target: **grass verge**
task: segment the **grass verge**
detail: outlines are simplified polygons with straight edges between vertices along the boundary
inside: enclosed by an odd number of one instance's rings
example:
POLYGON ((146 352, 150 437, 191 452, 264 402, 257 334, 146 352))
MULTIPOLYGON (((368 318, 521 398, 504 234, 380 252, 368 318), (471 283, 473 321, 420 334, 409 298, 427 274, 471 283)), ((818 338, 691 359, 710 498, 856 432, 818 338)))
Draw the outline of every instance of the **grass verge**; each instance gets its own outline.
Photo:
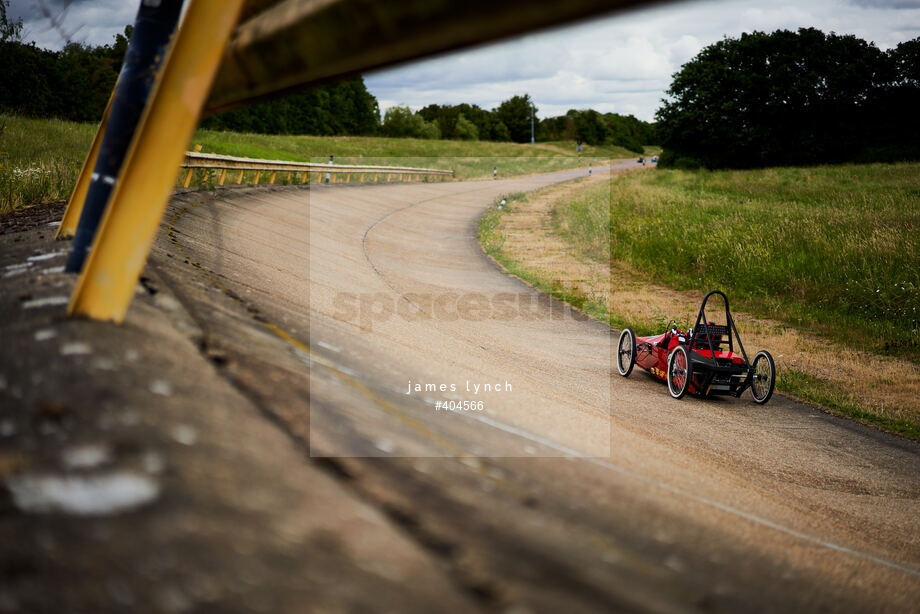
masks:
MULTIPOLYGON (((887 168, 871 165, 863 167, 837 167, 700 174, 666 171, 638 173, 570 190, 543 207, 547 219, 542 237, 536 232, 531 199, 541 199, 539 191, 501 211, 492 208, 480 222, 480 237, 485 251, 507 270, 532 285, 578 307, 618 329, 628 325, 642 335, 661 332, 673 316, 685 328, 696 314, 700 293, 718 286, 727 291, 740 315, 736 314, 745 344, 770 348, 778 359, 778 391, 887 431, 920 439, 920 410, 915 396, 920 387, 914 354, 889 342, 868 346, 863 340, 880 329, 868 327, 856 332, 842 330, 840 322, 826 322, 838 316, 837 309, 815 309, 813 305, 795 305, 796 295, 783 294, 787 287, 779 283, 778 297, 750 292, 749 286, 731 283, 737 277, 724 271, 746 249, 755 248, 768 255, 743 264, 753 279, 781 278, 784 272, 829 285, 827 263, 796 267, 804 259, 794 251, 812 252, 833 245, 857 262, 847 267, 836 266, 843 288, 854 286, 846 279, 879 277, 881 270, 897 276, 916 275, 916 260, 893 264, 888 248, 870 240, 892 230, 895 209, 907 223, 918 210, 913 188, 918 165, 897 165, 887 168), (548 238, 554 242, 549 251, 564 252, 571 266, 559 262, 534 264, 539 259, 519 248, 548 238), (527 237, 507 235, 522 232, 513 222, 517 210, 528 210, 527 237), (783 237, 775 234, 764 240, 771 220, 785 220, 783 237), (750 208, 768 208, 768 220, 751 220, 750 208), (709 236, 719 248, 713 255, 700 246, 709 236), (900 358, 876 355, 867 349, 899 354, 900 358), (785 253, 774 256, 765 250, 771 245, 785 253), (592 267, 605 271, 601 276, 584 273, 592 267), (856 229, 839 220, 861 220, 856 229), (658 265, 682 258, 672 269, 658 265), (683 289, 684 293, 663 288, 656 283, 683 289), (632 232, 625 238, 620 225, 627 225, 632 232), (822 214, 829 218, 829 224, 818 224, 822 214), (820 202, 822 198, 834 198, 833 204, 820 202), (843 187, 833 183, 845 177, 843 187), (752 194, 739 200, 738 193, 752 194)), ((906 243, 900 253, 911 254, 918 240, 907 236, 914 228, 896 230, 906 243)), ((850 315, 843 328, 857 326, 862 314, 850 315)), ((833 288, 818 289, 831 297, 833 288)), ((790 277, 790 283, 801 284, 800 278, 790 277)))
POLYGON ((69 198, 96 129, 95 125, 53 120, 36 120, 0 114, 0 213, 9 211, 33 204, 63 200, 69 198))
POLYGON ((559 211, 560 228, 580 251, 596 258, 610 257, 677 289, 703 291, 718 287, 729 293, 734 303, 755 314, 813 330, 838 341, 884 354, 920 359, 920 164, 906 163, 769 169, 752 171, 663 171, 631 175, 611 183, 609 194, 595 194, 589 202, 574 202, 559 211))
MULTIPOLYGON (((330 154, 341 164, 396 165, 454 170, 458 179, 490 179, 496 167, 500 177, 558 171, 583 166, 585 158, 632 158, 635 153, 620 147, 586 147, 584 152, 574 152, 574 144, 566 142, 539 143, 533 148, 529 144, 384 138, 380 137, 329 137, 246 134, 199 130, 188 147, 198 144, 206 152, 257 158, 300 161, 327 162, 330 154)), ((0 213, 37 203, 63 200, 69 197, 96 130, 96 124, 82 124, 57 120, 33 119, 0 114, 0 213)), ((209 186, 217 182, 216 174, 196 171, 194 178, 195 185, 209 186)), ((254 172, 244 175, 243 183, 254 181, 254 172)), ((279 175, 279 182, 286 183, 286 177, 279 175)))
POLYGON ((878 405, 867 404, 854 396, 842 391, 827 380, 796 369, 786 369, 777 373, 777 390, 792 397, 827 408, 834 414, 848 417, 883 430, 920 440, 920 424, 915 420, 891 417, 882 414, 878 405))

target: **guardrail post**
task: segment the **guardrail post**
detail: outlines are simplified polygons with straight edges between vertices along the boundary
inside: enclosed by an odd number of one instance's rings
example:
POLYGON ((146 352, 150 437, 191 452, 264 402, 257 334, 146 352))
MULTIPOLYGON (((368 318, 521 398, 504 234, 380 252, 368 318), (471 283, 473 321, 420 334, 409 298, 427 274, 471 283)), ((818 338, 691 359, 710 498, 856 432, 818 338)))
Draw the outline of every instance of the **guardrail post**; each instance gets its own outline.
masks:
POLYGON ((219 176, 218 185, 221 186, 223 185, 225 180, 227 169, 221 169, 221 172, 219 176))
POLYGON ((103 320, 123 320, 163 216, 189 141, 193 135, 229 38, 237 23, 244 0, 191 0, 182 25, 160 73, 125 160, 120 177, 92 248, 72 296, 68 312, 103 320))
POLYGON ((244 174, 244 170, 240 170, 239 174, 238 175, 236 183, 239 185, 242 183, 243 176, 244 174))
POLYGON ((55 237, 57 239, 71 238, 76 230, 90 184, 90 179, 97 162, 100 149, 117 87, 117 82, 111 93, 105 109, 102 116, 89 152, 84 162, 76 184, 55 237))
POLYGON ((259 185, 261 171, 256 171, 254 182, 255 185, 259 185))
POLYGON ((65 268, 67 272, 77 273, 82 269, 122 169, 124 160, 150 95, 154 80, 154 74, 166 53, 166 48, 177 25, 184 0, 162 0, 158 2, 142 2, 137 12, 132 35, 129 42, 121 73, 115 88, 110 113, 90 180, 65 268))
MULTIPOLYGON (((186 174, 186 176, 183 182, 183 187, 188 188, 190 184, 193 174, 193 168, 189 168, 186 174)), ((200 152, 203 146, 199 145, 195 145, 194 150, 196 152, 200 152)))
POLYGON ((276 171, 273 171, 270 176, 270 184, 274 184, 276 177, 276 171))

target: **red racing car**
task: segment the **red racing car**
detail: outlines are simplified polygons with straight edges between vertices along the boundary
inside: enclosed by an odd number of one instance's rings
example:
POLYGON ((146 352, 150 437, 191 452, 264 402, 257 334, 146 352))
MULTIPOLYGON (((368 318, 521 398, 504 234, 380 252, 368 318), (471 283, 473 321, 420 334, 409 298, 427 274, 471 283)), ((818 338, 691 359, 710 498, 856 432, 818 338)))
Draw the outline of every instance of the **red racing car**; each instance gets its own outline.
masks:
POLYGON ((730 312, 727 295, 719 291, 711 291, 703 299, 695 326, 684 333, 673 322, 668 331, 659 335, 638 338, 630 328, 624 329, 620 335, 616 360, 618 372, 625 377, 630 375, 634 366, 637 365, 659 379, 667 381, 671 396, 680 400, 687 392, 702 397, 713 395, 733 395, 738 397, 750 387, 755 403, 764 404, 771 398, 775 384, 775 362, 767 350, 758 351, 752 363, 748 360, 730 312), (720 325, 709 320, 706 315, 707 301, 714 295, 719 295, 725 302, 725 324, 720 325))

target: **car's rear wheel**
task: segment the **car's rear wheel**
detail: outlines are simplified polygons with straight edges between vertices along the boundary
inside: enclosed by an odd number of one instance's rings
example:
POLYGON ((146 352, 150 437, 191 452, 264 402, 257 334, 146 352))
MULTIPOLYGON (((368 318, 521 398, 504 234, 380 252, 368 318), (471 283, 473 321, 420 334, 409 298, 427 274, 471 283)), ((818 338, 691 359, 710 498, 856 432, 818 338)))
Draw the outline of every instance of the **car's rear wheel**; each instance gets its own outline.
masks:
POLYGON ((631 329, 627 328, 622 331, 619 340, 616 360, 619 374, 624 377, 629 376, 636 362, 636 339, 635 334, 631 329))
POLYGON ((752 395, 756 403, 763 404, 769 401, 774 391, 775 383, 775 363, 770 353, 765 350, 761 350, 755 357, 752 364, 753 374, 753 379, 751 387, 752 395))
POLYGON ((687 393, 691 381, 692 375, 688 352, 685 346, 679 345, 672 352, 668 358, 668 385, 671 396, 676 399, 680 399, 687 393))

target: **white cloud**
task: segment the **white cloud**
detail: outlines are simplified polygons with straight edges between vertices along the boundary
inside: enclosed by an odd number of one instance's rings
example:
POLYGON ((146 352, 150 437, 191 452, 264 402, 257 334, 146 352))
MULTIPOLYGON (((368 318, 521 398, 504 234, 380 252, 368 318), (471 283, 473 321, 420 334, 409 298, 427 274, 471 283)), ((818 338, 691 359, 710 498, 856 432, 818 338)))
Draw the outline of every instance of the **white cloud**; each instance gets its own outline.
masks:
POLYGON ((920 35, 920 11, 913 8, 920 0, 816 0, 808 2, 769 2, 765 0, 709 0, 666 5, 600 19, 592 22, 424 61, 370 75, 366 79, 369 88, 380 100, 382 110, 395 103, 407 104, 416 109, 431 103, 441 104, 467 102, 489 109, 513 95, 528 93, 534 98, 541 116, 559 115, 571 108, 586 108, 630 114, 651 120, 675 72, 706 46, 723 38, 755 30, 795 29, 806 27, 853 34, 874 42, 884 49, 920 35), (896 20, 890 7, 899 7, 896 20))

